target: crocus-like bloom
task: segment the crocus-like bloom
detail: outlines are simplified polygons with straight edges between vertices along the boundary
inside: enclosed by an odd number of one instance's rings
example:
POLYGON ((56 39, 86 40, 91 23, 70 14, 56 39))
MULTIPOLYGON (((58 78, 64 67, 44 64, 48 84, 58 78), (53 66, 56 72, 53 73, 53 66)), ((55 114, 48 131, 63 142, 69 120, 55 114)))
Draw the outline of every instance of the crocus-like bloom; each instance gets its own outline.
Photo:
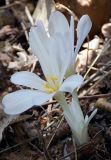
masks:
POLYGON ((71 30, 72 30, 63 14, 57 11, 51 14, 49 21, 49 25, 48 32, 46 32, 43 23, 40 21, 38 21, 37 26, 32 27, 29 34, 29 43, 33 53, 38 57, 40 64, 44 74, 46 80, 41 79, 40 77, 33 73, 26 71, 19 72, 12 75, 11 80, 12 83, 20 85, 31 88, 32 89, 22 89, 18 91, 8 94, 4 97, 2 102, 4 106, 4 111, 8 114, 18 114, 23 112, 28 109, 34 105, 41 105, 53 97, 58 98, 61 92, 68 92, 72 93, 75 88, 80 87, 80 86, 83 82, 83 80, 82 76, 78 75, 72 75, 66 79, 64 81, 64 77, 69 66, 70 62, 72 58, 72 49, 70 45, 72 39, 71 30))
POLYGON ((79 104, 78 98, 77 97, 76 92, 73 92, 73 96, 71 104, 70 104, 68 108, 67 106, 67 110, 64 110, 64 115, 70 127, 74 138, 77 145, 81 145, 88 142, 89 138, 88 133, 88 127, 89 123, 93 117, 94 117, 97 112, 97 110, 96 108, 88 118, 88 115, 85 116, 85 119, 83 113, 79 104))
MULTIPOLYGON (((70 58, 70 62, 66 73, 66 77, 73 74, 74 72, 75 62, 77 54, 78 53, 83 42, 90 31, 92 26, 92 23, 88 15, 83 15, 80 19, 77 25, 77 41, 75 49, 74 46, 74 18, 75 17, 71 16, 70 25, 69 29, 67 26, 66 29, 67 27, 66 32, 65 30, 63 34, 64 36, 64 40, 65 38, 68 44, 68 41, 70 46, 68 47, 72 50, 69 50, 70 53, 68 54, 71 54, 70 58)), ((63 25, 63 21, 62 23, 62 20, 60 25, 62 25, 60 26, 64 25, 65 27, 65 20, 63 25)), ((59 34, 61 32, 60 30, 59 34)), ((58 21, 60 21, 59 19, 58 21)))

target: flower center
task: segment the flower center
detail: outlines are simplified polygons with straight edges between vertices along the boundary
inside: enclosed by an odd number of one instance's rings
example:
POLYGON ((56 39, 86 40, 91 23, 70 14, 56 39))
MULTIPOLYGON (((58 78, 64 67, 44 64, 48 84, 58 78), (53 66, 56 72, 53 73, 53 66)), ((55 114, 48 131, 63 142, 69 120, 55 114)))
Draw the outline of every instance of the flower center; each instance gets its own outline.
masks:
POLYGON ((44 85, 43 87, 45 91, 49 93, 53 93, 57 91, 59 89, 60 85, 60 84, 57 77, 55 76, 47 76, 47 81, 44 85))

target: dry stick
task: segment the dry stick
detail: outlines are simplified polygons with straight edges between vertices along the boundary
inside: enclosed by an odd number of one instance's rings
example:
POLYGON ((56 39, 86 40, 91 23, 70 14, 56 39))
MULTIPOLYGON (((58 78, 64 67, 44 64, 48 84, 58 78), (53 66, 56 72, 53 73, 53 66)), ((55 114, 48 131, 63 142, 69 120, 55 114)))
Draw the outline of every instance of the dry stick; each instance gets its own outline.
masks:
POLYGON ((30 12, 27 6, 25 8, 25 12, 29 21, 31 24, 32 25, 34 25, 34 22, 30 12))
MULTIPOLYGON (((102 94, 87 96, 78 96, 78 98, 79 100, 84 99, 94 99, 103 98, 107 97, 105 98, 111 97, 111 93, 106 93, 108 94, 102 94)), ((18 123, 25 120, 29 119, 33 116, 31 115, 27 115, 29 116, 24 115, 22 116, 21 114, 21 116, 11 122, 10 124, 18 123)), ((48 102, 44 104, 41 106, 42 108, 45 112, 44 108, 42 106, 46 105, 48 105, 58 103, 54 100, 50 101, 52 102, 48 102)), ((52 125, 54 124, 52 122, 52 124, 44 129, 45 130, 46 130, 52 125)), ((67 99, 69 99, 68 97, 67 99)))
POLYGON ((22 2, 18 1, 15 1, 15 2, 4 6, 0 7, 0 10, 7 9, 17 5, 21 5, 22 2))
MULTIPOLYGON (((95 67, 92 67, 91 69, 95 71, 100 71, 102 73, 107 73, 109 71, 102 71, 99 69, 95 67)), ((90 68, 90 67, 89 65, 88 68, 90 68)))
POLYGON ((31 70, 31 72, 34 72, 36 65, 37 61, 35 60, 33 63, 31 70))
POLYGON ((56 9, 63 10, 64 10, 68 11, 71 15, 75 17, 75 16, 74 12, 64 5, 59 3, 56 3, 55 5, 56 9))
POLYGON ((21 25, 25 35, 27 42, 29 38, 27 30, 25 25, 22 21, 21 24, 21 25))
POLYGON ((103 49, 100 53, 101 54, 98 54, 94 61, 92 63, 90 67, 86 73, 84 77, 84 80, 88 74, 89 73, 91 69, 95 64, 102 54, 106 52, 106 51, 109 47, 109 43, 111 40, 110 38, 106 43, 103 49))
MULTIPOLYGON (((25 8, 25 12, 28 19, 32 26, 34 24, 33 19, 27 6, 25 8)), ((21 25, 25 34, 27 41, 29 41, 29 36, 28 35, 27 28, 23 22, 22 21, 21 25)))
POLYGON ((97 56, 89 68, 84 77, 84 80, 92 68, 95 64, 97 60, 98 60, 102 53, 101 51, 101 53, 97 55, 97 56))
POLYGON ((42 134, 41 131, 40 127, 41 126, 37 125, 38 129, 38 136, 40 140, 43 151, 43 155, 45 159, 46 160, 51 160, 51 158, 49 154, 45 145, 44 139, 42 134))
POLYGON ((102 94, 90 96, 83 96, 77 97, 80 99, 78 100, 85 99, 94 99, 98 98, 96 99, 106 97, 111 97, 111 93, 107 93, 109 94, 102 94))
POLYGON ((33 140, 39 137, 37 135, 36 137, 30 138, 20 143, 5 149, 1 150, 0 153, 1 154, 5 152, 11 151, 10 150, 18 147, 25 144, 26 143, 28 143, 33 140))
POLYGON ((72 136, 74 148, 75 158, 75 160, 77 160, 77 153, 75 141, 73 137, 72 136))
MULTIPOLYGON (((34 25, 34 22, 30 12, 27 6, 25 8, 25 12, 27 17, 29 21, 32 26, 34 25)), ((36 66, 36 62, 38 61, 35 61, 32 66, 31 71, 32 72, 34 72, 36 66)), ((29 38, 30 37, 28 37, 27 42, 29 38)), ((25 33, 25 28, 24 31, 25 33)))
POLYGON ((70 157, 73 153, 74 155, 74 151, 72 151, 72 152, 61 158, 58 160, 65 160, 65 158, 70 157))
POLYGON ((43 152, 36 146, 30 142, 29 143, 35 150, 36 148, 36 150, 39 154, 43 156, 43 152))
POLYGON ((49 142, 46 148, 47 149, 48 149, 51 143, 55 136, 58 129, 62 123, 64 119, 63 115, 56 129, 49 142))
MULTIPOLYGON (((88 96, 78 96, 78 98, 79 100, 84 99, 93 99, 97 98, 110 97, 111 95, 111 93, 106 93, 108 94, 101 94, 88 96)), ((58 103, 54 100, 51 102, 47 102, 41 106, 52 104, 58 103)))
POLYGON ((84 84, 79 88, 81 89, 82 88, 92 80, 103 71, 109 67, 110 65, 111 67, 111 61, 108 61, 105 66, 104 66, 95 73, 92 75, 91 75, 89 79, 85 80, 84 84))

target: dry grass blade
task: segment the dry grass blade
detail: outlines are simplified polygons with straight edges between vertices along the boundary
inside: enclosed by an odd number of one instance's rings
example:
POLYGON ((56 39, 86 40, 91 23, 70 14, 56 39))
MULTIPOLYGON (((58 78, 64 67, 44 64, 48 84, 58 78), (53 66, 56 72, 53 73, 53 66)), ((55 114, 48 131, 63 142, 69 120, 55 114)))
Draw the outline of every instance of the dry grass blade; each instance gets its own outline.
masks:
POLYGON ((34 25, 34 22, 30 12, 27 6, 25 8, 25 12, 27 16, 29 21, 31 24, 32 25, 34 25))
POLYGON ((109 72, 100 77, 100 79, 93 85, 87 90, 85 94, 89 94, 89 92, 93 89, 104 79, 110 74, 111 74, 111 71, 109 71, 109 72))
POLYGON ((21 5, 21 2, 19 1, 15 1, 14 3, 8 4, 4 6, 0 7, 0 11, 1 10, 13 7, 17 5, 21 5))
POLYGON ((63 121, 64 118, 63 115, 56 129, 49 142, 46 148, 47 149, 48 149, 56 133, 58 129, 63 121))
MULTIPOLYGON (((104 71, 111 66, 111 61, 108 61, 101 69, 97 70, 97 72, 92 75, 86 80, 85 79, 84 83, 80 88, 80 89, 84 87, 86 85, 91 81, 102 72, 104 71)), ((86 93, 85 92, 85 94, 86 94, 86 93)))
POLYGON ((85 75, 84 78, 84 80, 89 73, 92 68, 96 63, 102 54, 104 54, 109 47, 109 43, 111 40, 111 39, 107 41, 102 51, 100 52, 92 63, 85 75))

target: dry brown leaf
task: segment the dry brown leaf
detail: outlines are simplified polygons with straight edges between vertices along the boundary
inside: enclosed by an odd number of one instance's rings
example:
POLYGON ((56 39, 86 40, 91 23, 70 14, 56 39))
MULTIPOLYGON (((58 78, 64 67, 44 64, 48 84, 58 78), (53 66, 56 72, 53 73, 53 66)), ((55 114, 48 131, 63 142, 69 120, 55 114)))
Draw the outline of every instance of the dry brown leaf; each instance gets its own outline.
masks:
POLYGON ((109 38, 111 38, 111 23, 107 23, 103 25, 101 29, 101 31, 104 36, 104 37, 109 38))
POLYGON ((14 56, 14 61, 12 62, 13 61, 9 62, 8 68, 10 69, 19 70, 23 68, 24 67, 31 67, 35 62, 36 64, 37 58, 33 55, 28 55, 25 50, 22 49, 22 50, 16 53, 17 55, 18 56, 14 56))
POLYGON ((80 72, 78 73, 82 72, 83 74, 83 71, 85 75, 87 67, 87 66, 92 63, 92 62, 96 56, 97 54, 95 51, 91 50, 87 51, 89 50, 85 49, 83 50, 78 54, 77 58, 76 67, 75 67, 77 72, 80 72))
POLYGON ((7 54, 3 53, 0 52, 0 60, 3 61, 9 62, 11 59, 7 54))
POLYGON ((1 29, 0 30, 0 40, 4 40, 8 37, 15 38, 13 37, 17 36, 18 32, 18 29, 16 28, 12 28, 11 26, 7 25, 5 26, 1 29))
POLYGON ((99 43, 100 45, 101 39, 100 38, 96 36, 95 38, 88 42, 83 44, 84 49, 85 48, 88 48, 90 50, 95 50, 99 48, 99 43))

